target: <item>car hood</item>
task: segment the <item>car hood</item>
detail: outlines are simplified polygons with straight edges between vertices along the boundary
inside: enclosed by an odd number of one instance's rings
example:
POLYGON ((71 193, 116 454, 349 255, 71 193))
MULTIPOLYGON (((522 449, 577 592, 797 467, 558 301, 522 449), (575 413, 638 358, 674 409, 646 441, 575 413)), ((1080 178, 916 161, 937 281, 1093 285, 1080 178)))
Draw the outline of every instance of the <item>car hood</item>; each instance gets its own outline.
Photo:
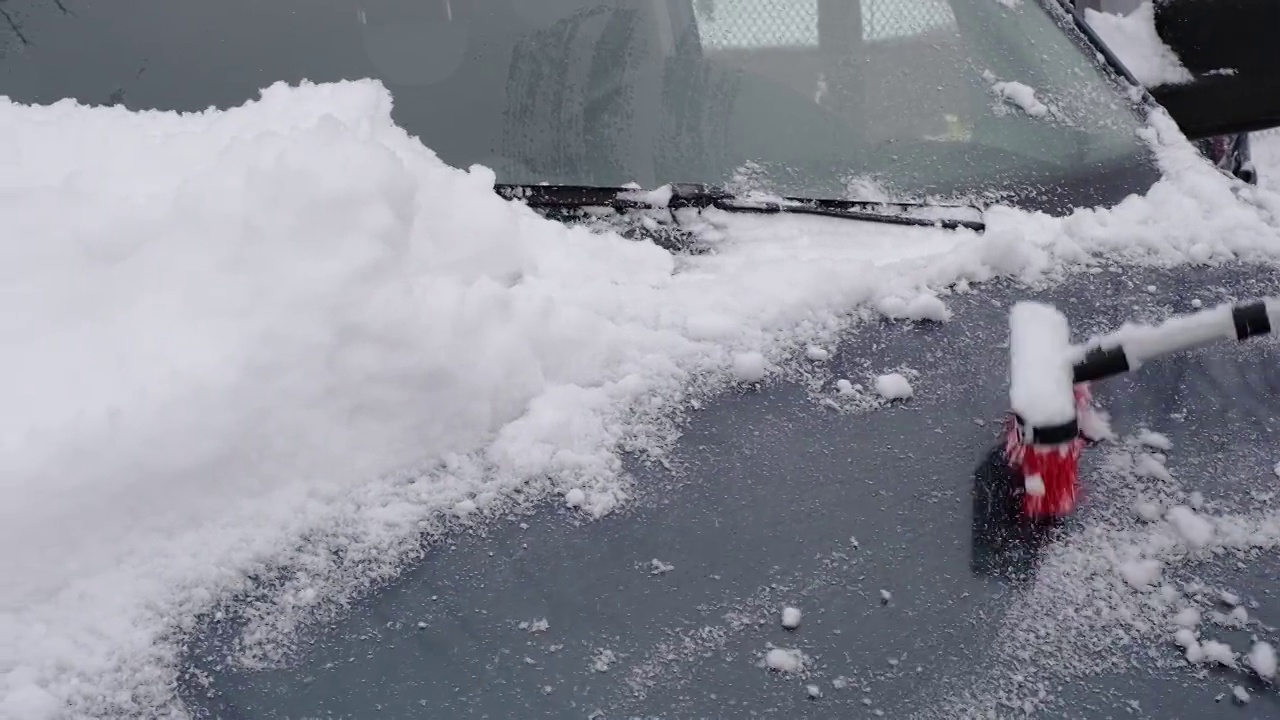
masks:
POLYGON ((212 634, 191 650, 191 662, 212 684, 189 687, 191 703, 214 716, 354 716, 375 707, 386 717, 415 717, 425 707, 450 717, 711 716, 757 713, 809 718, 880 710, 887 717, 952 717, 1022 706, 1050 719, 1126 710, 1171 716, 1191 707, 1210 714, 1224 691, 1239 683, 1274 710, 1280 703, 1246 672, 1200 677, 1174 642, 1174 615, 1190 606, 1203 612, 1200 635, 1248 653, 1251 634, 1275 626, 1280 507, 1275 501, 1275 408, 1280 402, 1280 345, 1268 340, 1174 356, 1095 387, 1098 402, 1110 415, 1114 437, 1087 451, 1082 476, 1086 499, 1079 515, 1057 531, 1030 535, 1006 522, 993 500, 1002 473, 991 463, 1007 401, 1007 310, 1014 301, 1035 298, 1061 307, 1081 334, 1237 297, 1280 292, 1275 275, 1247 265, 1166 271, 1112 265, 1039 292, 1003 283, 951 300, 951 322, 873 323, 859 328, 783 382, 741 387, 689 414, 683 435, 658 462, 636 456, 630 464, 634 500, 623 513, 584 526, 559 505, 498 521, 483 533, 433 544, 422 563, 332 626, 312 631, 294 666, 257 674, 220 669, 235 633, 212 634), (1206 552, 1189 551, 1162 515, 1176 505, 1194 506, 1219 529, 1206 552), (909 379, 912 397, 891 402, 838 384, 874 388, 876 377, 894 371, 909 379), (1149 559, 1163 571, 1151 588, 1126 583, 1125 564, 1149 559), (1248 623, 1211 620, 1227 590, 1241 597, 1248 623), (800 668, 780 673, 765 667, 771 649, 800 652, 800 668), (785 606, 803 612, 798 629, 781 626, 785 606), (1161 509, 1145 521, 1135 509, 1145 502, 1161 509), (1243 527, 1255 533, 1244 540, 1230 535, 1243 527))
MULTIPOLYGON (((972 570, 972 477, 1003 410, 1005 312, 1011 300, 1038 292, 1064 306, 1082 334, 1236 295, 1270 293, 1279 251, 1274 194, 1231 185, 1157 117, 1151 133, 1168 176, 1145 196, 1061 219, 999 207, 986 212, 983 234, 832 219, 702 215, 711 252, 695 257, 550 221, 494 194, 492 172, 451 167, 392 122, 390 94, 376 81, 269 87, 255 103, 192 115, 0 101, 0 121, 10 141, 0 171, 0 207, 12 241, 0 244, 0 292, 16 300, 0 318, 0 442, 0 573, 0 715, 42 720, 70 707, 89 717, 149 717, 220 703, 224 714, 282 715, 290 702, 322 715, 353 702, 405 715, 478 692, 547 713, 603 708, 782 706, 821 715, 830 701, 934 705, 921 689, 896 701, 879 689, 910 681, 951 698, 958 683, 988 700, 1022 689, 1005 669, 1033 661, 1036 679, 1082 666, 1063 651, 1097 653, 1123 634, 1079 619, 1126 607, 1137 652, 1170 645, 1163 618, 1127 601, 1110 561, 1155 560, 1246 596, 1258 586, 1176 562, 1161 523, 1079 556, 1098 575, 1043 574, 1056 563, 1051 544, 1028 594, 972 570), (800 677, 755 667, 769 643, 810 656, 800 677), (898 371, 917 391, 906 403, 880 403, 872 379, 898 371), (779 634, 769 618, 785 602, 805 611, 798 633, 779 634), (954 658, 930 666, 912 642, 954 658)), ((1226 347, 1110 384, 1102 395, 1128 438, 1142 422, 1173 437, 1169 473, 1216 503, 1261 478, 1264 420, 1241 414, 1274 393, 1270 365, 1226 347), (1160 376, 1207 357, 1222 358, 1202 374, 1160 376)), ((1176 483, 1145 486, 1120 456, 1093 455, 1081 539, 1104 501, 1141 487, 1162 503, 1179 500, 1176 483)), ((1206 506, 1258 548, 1270 537, 1245 505, 1206 506)), ((1179 583, 1176 596, 1205 606, 1207 595, 1179 583)))

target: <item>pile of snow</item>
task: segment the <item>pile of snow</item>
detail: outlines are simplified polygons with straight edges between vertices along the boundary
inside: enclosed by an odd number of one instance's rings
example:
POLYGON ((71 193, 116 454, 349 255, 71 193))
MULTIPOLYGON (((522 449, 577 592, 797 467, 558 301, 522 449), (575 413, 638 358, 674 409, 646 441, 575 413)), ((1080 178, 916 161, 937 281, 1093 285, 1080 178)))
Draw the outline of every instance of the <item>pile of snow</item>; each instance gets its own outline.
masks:
POLYGON ((1274 678, 1277 672, 1277 657, 1273 645, 1264 641, 1258 641, 1252 647, 1247 657, 1248 665, 1261 677, 1269 680, 1274 678))
POLYGON ((1175 84, 1192 81, 1193 77, 1177 56, 1157 34, 1153 4, 1149 0, 1141 3, 1133 12, 1126 15, 1111 14, 1090 8, 1085 8, 1085 19, 1089 25, 1139 82, 1148 87, 1164 84, 1175 84))
POLYGON ((895 372, 881 375, 876 378, 875 385, 877 393, 885 399, 890 401, 907 399, 912 397, 914 393, 913 389, 907 377, 901 373, 895 372))
POLYGON ((1144 446, 1163 451, 1169 451, 1172 447, 1171 441, 1166 435, 1149 430, 1144 429, 1136 436, 1136 441, 1144 446))
POLYGON ((754 383, 763 380, 766 374, 765 359, 761 353, 753 351, 736 354, 733 361, 733 371, 738 380, 747 383, 754 383))
POLYGON ((781 623, 784 628, 789 629, 795 629, 799 627, 802 615, 800 609, 793 607, 787 607, 783 609, 781 616, 781 623))
POLYGON ((1200 515, 1189 507, 1178 505, 1170 509, 1167 514, 1167 518, 1188 546, 1194 549, 1200 549, 1205 547, 1211 542, 1214 532, 1214 528, 1211 522, 1200 515))
POLYGON ((1018 107, 1028 115, 1035 118, 1047 116, 1050 111, 1049 107, 1037 98, 1034 88, 1018 81, 1000 81, 993 84, 992 89, 996 94, 1006 101, 1018 107))
MULTIPOLYGON (((180 711, 173 693, 181 638, 260 575, 281 577, 252 607, 234 662, 271 665, 282 656, 302 621, 386 580, 420 553, 419 536, 496 516, 520 494, 528 500, 555 497, 594 517, 628 500, 618 450, 668 441, 659 420, 672 421, 701 394, 761 379, 798 351, 850 323, 850 311, 892 298, 934 297, 905 310, 922 318, 945 318, 938 304, 952 287, 1003 277, 1047 281, 1100 258, 1165 265, 1246 260, 1276 263, 1280 236, 1265 206, 1280 206, 1262 187, 1244 204, 1161 114, 1145 134, 1169 176, 1144 196, 1063 218, 994 207, 984 234, 816 218, 704 213, 722 239, 716 253, 677 260, 654 245, 562 226, 496 197, 486 168, 452 169, 391 121, 391 97, 379 83, 272 86, 241 108, 184 115, 77 106, 26 107, 0 99, 0 213, 7 225, 0 251, 0 339, 0 548, 0 718, 143 717, 180 711)), ((886 397, 903 397, 905 377, 876 383, 886 397)), ((1217 522, 1214 544, 1242 536, 1217 522)))
POLYGON ((877 309, 886 316, 895 319, 903 319, 917 321, 946 322, 950 320, 952 315, 945 302, 933 292, 919 294, 910 300, 894 295, 883 298, 877 303, 877 309))
POLYGON ((769 670, 790 674, 803 672, 805 656, 799 649, 772 648, 765 653, 764 664, 769 670))
POLYGON ((830 359, 831 353, 825 348, 815 345, 811 345, 806 348, 806 358, 815 362, 824 362, 830 359))

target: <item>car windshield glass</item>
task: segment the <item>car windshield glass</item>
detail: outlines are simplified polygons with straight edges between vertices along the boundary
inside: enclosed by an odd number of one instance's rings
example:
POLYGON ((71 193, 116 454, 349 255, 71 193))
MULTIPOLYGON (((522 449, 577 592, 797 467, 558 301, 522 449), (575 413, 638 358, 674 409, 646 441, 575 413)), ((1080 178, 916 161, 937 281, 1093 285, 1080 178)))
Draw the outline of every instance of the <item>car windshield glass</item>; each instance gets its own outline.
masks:
POLYGON ((882 192, 901 200, 929 194, 972 201, 1056 195, 1063 208, 1117 200, 1136 190, 1134 172, 1152 181, 1156 174, 1138 134, 1141 120, 1063 14, 1029 1, 955 0, 327 0, 202 4, 178 0, 142 11, 87 5, 65 15, 48 7, 12 14, 23 33, 0 64, 2 85, 16 100, 50 102, 69 95, 86 102, 190 110, 241 103, 272 82, 377 77, 393 91, 396 120, 453 166, 491 166, 501 183, 656 187, 669 182, 703 183, 796 196, 875 199, 882 192))

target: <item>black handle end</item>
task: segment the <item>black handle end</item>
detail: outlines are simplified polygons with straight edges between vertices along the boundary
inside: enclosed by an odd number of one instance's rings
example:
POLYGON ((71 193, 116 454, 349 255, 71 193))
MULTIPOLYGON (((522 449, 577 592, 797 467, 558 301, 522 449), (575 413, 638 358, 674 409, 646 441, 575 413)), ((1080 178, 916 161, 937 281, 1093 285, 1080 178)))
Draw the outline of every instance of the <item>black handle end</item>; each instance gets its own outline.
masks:
POLYGON ((1092 348, 1086 352, 1084 359, 1073 366, 1074 383, 1088 382, 1125 373, 1131 369, 1125 352, 1122 346, 1105 348, 1101 347, 1092 348))

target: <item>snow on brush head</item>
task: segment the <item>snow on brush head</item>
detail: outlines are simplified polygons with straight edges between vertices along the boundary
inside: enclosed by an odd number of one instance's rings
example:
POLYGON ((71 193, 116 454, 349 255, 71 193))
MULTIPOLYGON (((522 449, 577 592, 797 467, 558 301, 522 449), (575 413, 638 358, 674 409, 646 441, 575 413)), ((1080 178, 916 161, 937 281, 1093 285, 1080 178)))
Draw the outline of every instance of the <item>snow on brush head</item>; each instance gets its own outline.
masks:
POLYGON ((1070 332, 1066 316, 1052 306, 1035 302, 1019 302, 1010 310, 1010 406, 1029 426, 1046 427, 1059 425, 1072 421, 1076 415, 1076 403, 1074 393, 1070 332))

